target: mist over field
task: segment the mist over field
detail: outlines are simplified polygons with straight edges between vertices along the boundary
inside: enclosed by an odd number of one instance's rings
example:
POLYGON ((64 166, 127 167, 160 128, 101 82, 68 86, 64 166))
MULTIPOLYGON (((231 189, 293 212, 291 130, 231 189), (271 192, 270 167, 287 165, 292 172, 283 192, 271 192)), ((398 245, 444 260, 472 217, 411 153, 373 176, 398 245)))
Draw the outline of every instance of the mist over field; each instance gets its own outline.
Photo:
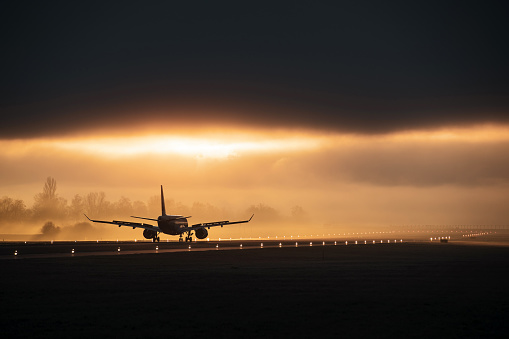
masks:
MULTIPOLYGON (((57 184, 54 178, 48 177, 44 185, 42 192, 35 195, 33 207, 27 207, 23 200, 4 197, 0 199, 0 233, 33 235, 31 240, 80 240, 111 239, 138 239, 142 238, 140 230, 134 231, 128 227, 119 228, 114 225, 107 225, 92 223, 87 220, 84 214, 95 219, 136 221, 129 216, 136 216, 156 218, 161 214, 161 197, 156 195, 150 197, 146 202, 139 200, 132 201, 128 198, 123 196, 117 201, 109 201, 104 192, 92 192, 84 195, 76 194, 69 202, 57 193, 57 184)), ((286 215, 267 205, 260 203, 256 205, 252 205, 240 210, 229 207, 218 207, 208 203, 194 202, 190 205, 168 198, 165 200, 168 213, 190 216, 189 223, 226 220, 234 220, 248 217, 255 213, 258 224, 254 231, 270 235, 275 235, 282 232, 281 227, 291 224, 296 229, 306 223, 309 219, 302 206, 294 206, 286 215)), ((217 233, 215 237, 243 237, 254 236, 252 226, 226 227, 227 232, 217 233)), ((155 226, 158 222, 152 222, 155 226)))

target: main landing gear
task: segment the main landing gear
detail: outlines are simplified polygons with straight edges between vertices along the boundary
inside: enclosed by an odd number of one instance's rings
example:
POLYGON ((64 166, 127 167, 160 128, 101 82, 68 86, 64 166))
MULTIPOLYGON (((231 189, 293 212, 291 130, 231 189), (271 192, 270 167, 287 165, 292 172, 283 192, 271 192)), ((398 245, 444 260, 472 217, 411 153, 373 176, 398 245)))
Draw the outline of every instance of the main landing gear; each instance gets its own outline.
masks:
MULTIPOLYGON (((190 232, 188 232, 187 236, 185 238, 185 242, 192 242, 192 233, 190 232)), ((181 233, 180 235, 179 240, 179 242, 183 242, 183 238, 181 233)))
POLYGON ((160 242, 160 237, 158 236, 154 236, 156 237, 152 238, 152 241, 155 242, 160 242))

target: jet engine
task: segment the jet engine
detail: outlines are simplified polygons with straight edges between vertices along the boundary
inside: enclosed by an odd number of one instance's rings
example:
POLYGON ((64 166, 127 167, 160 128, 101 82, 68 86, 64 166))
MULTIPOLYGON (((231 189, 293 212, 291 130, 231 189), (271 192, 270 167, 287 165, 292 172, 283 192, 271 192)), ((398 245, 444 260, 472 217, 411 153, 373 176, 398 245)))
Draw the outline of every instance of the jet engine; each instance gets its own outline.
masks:
POLYGON ((195 230, 195 234, 196 238, 201 239, 203 239, 207 237, 208 236, 208 232, 207 229, 203 228, 200 228, 195 230))
POLYGON ((156 237, 157 236, 157 232, 152 230, 146 229, 143 232, 143 236, 147 239, 152 239, 156 237))

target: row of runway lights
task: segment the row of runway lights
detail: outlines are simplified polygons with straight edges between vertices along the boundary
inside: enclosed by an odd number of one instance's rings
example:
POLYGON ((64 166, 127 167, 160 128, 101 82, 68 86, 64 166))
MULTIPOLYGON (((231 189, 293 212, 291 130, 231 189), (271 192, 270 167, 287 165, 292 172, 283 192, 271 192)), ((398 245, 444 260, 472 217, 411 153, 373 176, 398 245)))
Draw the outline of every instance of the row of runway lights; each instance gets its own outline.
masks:
MULTIPOLYGON (((18 252, 16 249, 14 252, 14 256, 18 256, 18 252)), ((279 248, 283 247, 283 243, 282 245, 281 241, 278 245, 279 248)), ((74 247, 71 251, 71 254, 74 255, 75 251, 74 247)), ((118 246, 117 250, 118 254, 121 250, 122 249, 118 246)), ((260 248, 264 248, 263 242, 260 244, 260 248)), ((298 242, 295 242, 295 247, 299 246, 298 242)), ((311 247, 313 246, 313 242, 310 242, 309 245, 311 247)), ((159 250, 159 246, 156 246, 155 249, 157 251, 159 250)), ((220 244, 216 244, 216 249, 218 249, 220 244)), ((244 244, 240 244, 240 249, 242 249, 244 244)), ((187 250, 191 250, 191 245, 189 245, 187 250)), ((368 241, 364 240, 364 244, 368 244, 368 241)), ((354 244, 359 244, 359 242, 355 240, 354 244)), ((324 246, 327 244, 324 242, 322 242, 322 246, 324 246)), ((373 239, 372 244, 376 244, 376 243, 375 239, 374 241, 373 239)), ((398 240, 394 240, 393 243, 398 243, 398 240)), ((399 242, 401 243, 404 241, 400 238, 399 242)), ((384 241, 380 239, 380 243, 384 243, 384 241)), ((391 243, 391 240, 387 240, 387 243, 391 243)), ((334 241, 334 245, 337 245, 337 241, 334 241)), ((348 245, 348 241, 345 241, 345 245, 348 245)))
MULTIPOLYGON (((388 232, 363 232, 355 233, 331 234, 327 234, 327 236, 349 236, 375 234, 385 234, 396 233, 396 231, 390 231, 388 232)), ((463 237, 469 237, 473 236, 486 235, 494 232, 478 232, 474 234, 472 233, 463 235, 463 237)), ((315 237, 326 236, 325 234, 320 235, 316 235, 300 235, 294 236, 292 235, 287 238, 291 238, 290 239, 303 237, 302 238, 317 236, 315 237)), ((453 232, 457 233, 470 232, 475 232, 473 231, 462 231, 464 230, 458 231, 459 230, 454 231, 440 230, 442 231, 437 230, 436 233, 445 233, 445 232, 449 233, 453 232)), ((430 230, 432 231, 405 231, 408 233, 433 233, 436 231, 430 230)), ((233 240, 231 237, 229 238, 218 238, 218 241, 224 241, 233 240)), ((286 240, 287 236, 275 236, 272 238, 278 239, 282 238, 286 240)), ((243 240, 252 240, 257 238, 250 237, 243 240)), ((263 237, 259 237, 256 239, 266 239, 263 237)), ((210 237, 205 240, 210 241, 210 237)), ((51 244, 53 244, 54 240, 51 240, 51 244)), ((95 241, 99 244, 99 239, 95 241)), ((269 239, 272 237, 268 236, 266 238, 269 239)), ((134 242, 137 242, 137 239, 134 239, 134 242)), ((169 239, 166 239, 166 242, 169 242, 169 239)), ((118 238, 115 242, 119 242, 118 238)), ((194 239, 193 241, 195 242, 198 240, 194 239)), ((243 239, 241 236, 240 240, 243 239)), ((77 240, 74 241, 77 243, 77 240)), ((25 244, 27 243, 25 240, 25 244)))
POLYGON ((462 236, 464 237, 474 237, 478 236, 487 235, 490 233, 488 232, 481 232, 479 233, 466 234, 462 236))

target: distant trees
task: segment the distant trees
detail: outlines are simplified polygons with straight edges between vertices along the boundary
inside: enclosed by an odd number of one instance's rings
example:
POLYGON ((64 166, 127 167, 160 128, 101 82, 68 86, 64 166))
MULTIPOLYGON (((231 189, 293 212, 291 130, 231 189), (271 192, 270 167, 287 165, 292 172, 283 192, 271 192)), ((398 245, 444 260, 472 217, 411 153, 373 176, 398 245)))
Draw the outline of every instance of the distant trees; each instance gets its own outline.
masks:
POLYGON ((35 202, 33 208, 33 217, 38 220, 43 219, 50 217, 54 218, 63 219, 66 217, 67 211, 67 202, 64 198, 58 197, 56 192, 57 186, 56 181, 53 177, 48 177, 44 185, 43 190, 41 193, 36 194, 34 198, 35 202))
POLYGON ((86 213, 91 215, 95 217, 102 217, 107 214, 110 203, 106 201, 104 192, 92 192, 87 194, 84 201, 84 209, 86 213))
MULTIPOLYGON (((117 201, 111 202, 107 200, 105 192, 91 192, 85 195, 75 194, 68 205, 67 200, 57 194, 57 181, 52 177, 48 177, 44 183, 42 191, 34 196, 34 203, 32 208, 27 208, 22 200, 16 200, 9 197, 0 198, 0 224, 4 225, 14 222, 37 222, 42 221, 46 222, 41 230, 44 235, 53 236, 57 233, 64 234, 69 222, 82 223, 75 231, 84 234, 91 231, 87 227, 88 223, 83 214, 95 219, 128 218, 133 215, 144 217, 158 217, 161 212, 161 199, 159 195, 155 195, 149 198, 147 203, 138 200, 132 201, 128 198, 123 196, 117 201), (61 231, 53 222, 63 226, 61 231)), ((238 211, 229 211, 207 203, 195 202, 190 206, 167 197, 166 201, 166 213, 171 214, 177 214, 187 216, 195 216, 200 222, 221 220, 232 218, 256 215, 256 220, 263 223, 282 222, 300 223, 309 221, 309 217, 301 206, 296 205, 291 208, 289 215, 282 215, 279 210, 262 203, 250 206, 239 215, 238 211)))
POLYGON ((27 217, 29 213, 23 201, 21 200, 15 200, 11 198, 7 197, 0 198, 0 220, 4 221, 8 221, 19 220, 27 217))
POLYGON ((45 236, 51 237, 55 237, 61 231, 60 227, 54 225, 54 223, 50 221, 49 221, 45 223, 41 229, 41 234, 45 236))
POLYGON ((69 208, 69 216, 72 220, 76 221, 82 219, 85 208, 85 200, 81 195, 77 194, 76 194, 71 201, 71 204, 69 208))
POLYGON ((255 214, 257 219, 257 220, 264 221, 277 221, 281 218, 279 212, 275 209, 271 207, 261 203, 257 205, 252 205, 247 209, 247 213, 250 214, 255 214))

